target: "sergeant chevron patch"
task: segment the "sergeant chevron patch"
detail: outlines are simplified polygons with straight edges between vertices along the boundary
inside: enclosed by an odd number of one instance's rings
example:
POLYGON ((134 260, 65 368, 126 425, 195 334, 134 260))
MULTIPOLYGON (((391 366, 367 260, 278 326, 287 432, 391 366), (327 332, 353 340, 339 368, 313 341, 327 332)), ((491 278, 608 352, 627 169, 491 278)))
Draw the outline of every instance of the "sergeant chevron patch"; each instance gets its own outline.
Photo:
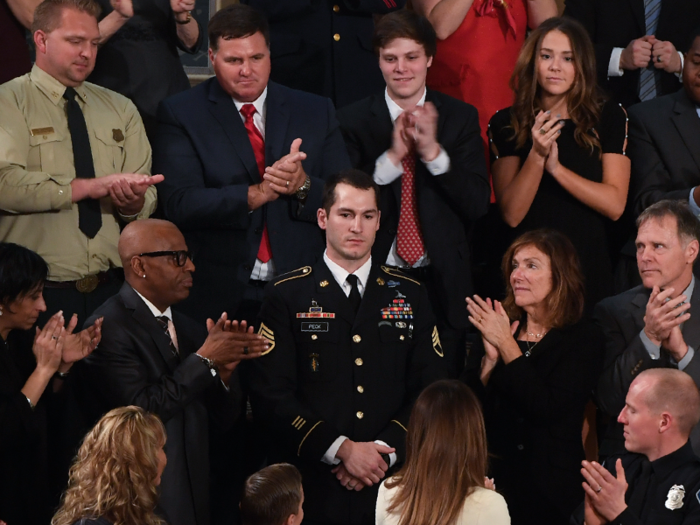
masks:
POLYGON ((434 351, 441 357, 444 357, 443 349, 442 349, 440 340, 437 328, 435 325, 432 334, 432 342, 434 351))
POLYGON ((274 349, 275 345, 275 338, 274 333, 271 329, 261 322, 260 327, 257 334, 261 335, 267 339, 270 345, 268 349, 260 355, 265 355, 269 353, 274 349))

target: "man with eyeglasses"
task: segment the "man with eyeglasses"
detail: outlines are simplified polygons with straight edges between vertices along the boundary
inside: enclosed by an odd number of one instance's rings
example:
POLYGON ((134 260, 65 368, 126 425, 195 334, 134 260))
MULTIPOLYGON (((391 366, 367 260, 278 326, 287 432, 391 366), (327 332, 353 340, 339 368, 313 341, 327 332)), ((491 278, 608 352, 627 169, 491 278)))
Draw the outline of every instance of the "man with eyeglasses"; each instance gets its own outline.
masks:
POLYGON ((90 424, 103 413, 118 406, 137 405, 158 415, 166 426, 168 463, 163 473, 160 489, 160 505, 167 516, 162 516, 172 525, 207 525, 211 524, 209 506, 209 420, 222 430, 233 424, 240 409, 240 386, 233 372, 240 360, 256 358, 269 346, 263 336, 255 334, 244 322, 229 321, 224 312, 216 323, 209 318, 206 327, 170 308, 189 295, 194 267, 183 236, 174 224, 166 221, 149 219, 127 224, 120 238, 118 248, 125 272, 125 283, 119 293, 100 306, 94 315, 105 319, 101 345, 77 373, 76 380, 81 410, 90 424))

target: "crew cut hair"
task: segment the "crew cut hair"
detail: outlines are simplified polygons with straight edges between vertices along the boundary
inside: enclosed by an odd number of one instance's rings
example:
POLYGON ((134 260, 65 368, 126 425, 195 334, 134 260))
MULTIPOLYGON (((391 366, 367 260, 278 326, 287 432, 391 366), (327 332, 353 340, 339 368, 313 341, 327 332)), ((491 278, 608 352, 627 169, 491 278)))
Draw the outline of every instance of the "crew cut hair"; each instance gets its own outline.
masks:
POLYGON ((689 434, 693 428, 700 420, 700 391, 691 376, 677 369, 663 368, 656 368, 643 371, 637 377, 636 381, 645 379, 653 382, 648 390, 644 400, 649 410, 656 414, 668 411, 675 419, 679 429, 684 434, 689 434))
POLYGON ((637 230, 646 222, 652 219, 659 221, 666 217, 672 217, 676 219, 677 231, 678 236, 684 245, 693 240, 700 241, 700 223, 693 213, 685 201, 665 199, 655 203, 646 208, 638 217, 636 221, 637 230))
POLYGON ((354 169, 348 169, 340 172, 330 177, 325 184, 322 195, 322 208, 329 214, 332 207, 336 200, 335 190, 338 184, 346 184, 357 189, 366 190, 373 190, 375 195, 375 202, 379 210, 379 187, 370 175, 360 170, 354 169))
POLYGON ((253 474, 246 480, 240 503, 241 520, 243 525, 282 525, 290 515, 297 514, 302 498, 302 478, 297 468, 291 464, 281 463, 268 466, 253 474))
POLYGON ((218 11, 210 20, 208 26, 208 32, 209 46, 215 53, 218 49, 220 39, 229 40, 243 38, 251 36, 259 32, 263 35, 268 49, 270 46, 270 40, 269 23, 264 13, 247 5, 238 3, 226 7, 218 11))
POLYGON ((48 34, 59 26, 62 14, 64 9, 72 9, 89 14, 97 20, 102 10, 99 4, 94 0, 45 0, 35 8, 31 29, 31 33, 35 33, 38 29, 48 34))
POLYGON ((373 47, 376 55, 379 56, 380 49, 387 47, 392 41, 398 38, 404 38, 414 40, 423 46, 427 57, 435 57, 437 37, 434 29, 428 19, 410 10, 402 9, 383 16, 376 24, 373 37, 373 47))

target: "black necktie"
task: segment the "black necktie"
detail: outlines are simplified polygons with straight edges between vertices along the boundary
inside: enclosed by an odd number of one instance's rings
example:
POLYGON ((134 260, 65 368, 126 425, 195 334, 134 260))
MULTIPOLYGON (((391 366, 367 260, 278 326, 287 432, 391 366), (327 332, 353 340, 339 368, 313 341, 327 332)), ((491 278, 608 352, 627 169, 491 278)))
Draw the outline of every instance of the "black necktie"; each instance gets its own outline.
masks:
POLYGON ((172 337, 169 330, 169 318, 166 316, 157 316, 156 319, 160 325, 168 339, 170 348, 174 355, 178 357, 179 353, 173 342, 172 337))
POLYGON ((632 494, 628 501, 628 506, 633 514, 643 521, 643 514, 646 504, 649 500, 647 494, 653 485, 652 481, 654 477, 653 469, 651 463, 648 459, 644 458, 641 468, 636 478, 632 494))
MULTIPOLYGON (((67 100, 66 106, 68 125, 71 136, 76 177, 81 178, 95 178, 95 174, 88 132, 84 116, 77 101, 75 100, 76 92, 74 88, 68 86, 62 96, 67 100)), ((100 206, 99 200, 87 198, 78 202, 79 218, 79 229, 89 238, 94 238, 102 225, 100 206)))
POLYGON ((354 312, 357 313, 362 299, 359 291, 358 284, 358 277, 353 274, 349 274, 345 280, 351 285, 351 290, 348 298, 352 307, 354 312))

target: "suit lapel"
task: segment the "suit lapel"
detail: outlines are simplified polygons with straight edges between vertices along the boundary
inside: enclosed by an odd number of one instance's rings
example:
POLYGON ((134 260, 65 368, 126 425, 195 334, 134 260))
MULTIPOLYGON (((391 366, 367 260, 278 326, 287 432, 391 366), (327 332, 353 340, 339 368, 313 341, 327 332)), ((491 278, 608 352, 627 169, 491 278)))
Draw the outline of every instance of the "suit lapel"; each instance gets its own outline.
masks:
POLYGON ((266 100, 265 133, 266 163, 268 166, 290 152, 284 150, 286 136, 290 118, 290 114, 285 95, 278 85, 271 82, 268 85, 268 91, 266 100))
MULTIPOLYGON (((644 4, 644 0, 629 0, 634 17, 639 27, 644 34, 646 34, 646 26, 644 4)), ((661 10, 663 13, 663 8, 661 10)))
POLYGON ((124 283, 120 291, 120 295, 126 308, 132 311, 132 315, 136 323, 139 325, 148 333, 171 372, 175 370, 179 364, 179 358, 172 352, 168 338, 163 331, 160 325, 153 314, 143 301, 128 283, 124 283))
POLYGON ((697 113, 695 106, 689 100, 682 88, 675 96, 675 100, 674 110, 675 114, 672 118, 673 122, 677 129, 688 150, 693 158, 697 168, 700 170, 700 148, 698 148, 698 137, 700 137, 700 118, 697 113))
POLYGON ((244 165, 251 181, 255 183, 260 182, 260 177, 258 168, 254 153, 246 130, 240 115, 236 108, 232 98, 222 88, 216 79, 212 79, 209 94, 209 100, 212 104, 210 105, 209 110, 215 119, 220 123, 238 156, 244 165))
POLYGON ((314 267, 315 281, 319 304, 332 305, 332 307, 328 306, 325 308, 333 308, 329 312, 343 318, 353 326, 356 317, 355 313, 352 309, 348 298, 323 260, 322 258, 314 267))
MULTIPOLYGON (((391 147, 391 138, 393 135, 393 124, 385 98, 383 91, 381 95, 375 95, 371 104, 370 109, 373 116, 372 133, 376 140, 387 140, 384 138, 389 137, 389 143, 388 147, 391 147)), ((401 193, 401 177, 399 177, 389 185, 395 202, 397 203, 397 209, 400 209, 401 193)))
POLYGON ((690 310, 691 318, 684 324, 683 331, 683 337, 687 345, 695 349, 696 352, 700 352, 700 282, 697 278, 695 281, 695 287, 690 301, 691 303, 690 310))

